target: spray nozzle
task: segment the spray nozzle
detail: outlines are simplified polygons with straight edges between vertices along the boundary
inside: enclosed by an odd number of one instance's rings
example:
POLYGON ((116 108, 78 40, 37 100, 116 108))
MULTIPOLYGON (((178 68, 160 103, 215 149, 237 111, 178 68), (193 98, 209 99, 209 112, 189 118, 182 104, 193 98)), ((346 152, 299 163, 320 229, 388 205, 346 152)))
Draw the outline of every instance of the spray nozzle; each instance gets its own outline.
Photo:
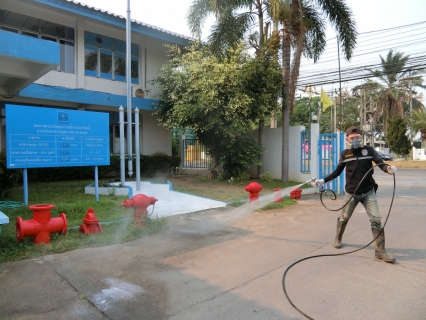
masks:
POLYGON ((307 183, 311 184, 318 178, 312 178, 308 180, 301 185, 309 184, 307 183))

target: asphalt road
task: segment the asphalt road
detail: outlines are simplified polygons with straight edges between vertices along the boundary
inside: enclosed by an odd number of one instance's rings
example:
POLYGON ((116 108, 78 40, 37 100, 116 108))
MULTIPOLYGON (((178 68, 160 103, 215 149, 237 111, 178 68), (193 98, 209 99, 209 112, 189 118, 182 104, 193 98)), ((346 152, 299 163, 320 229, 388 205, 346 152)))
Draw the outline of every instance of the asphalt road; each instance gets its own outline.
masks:
MULTIPOLYGON (((283 292, 282 278, 285 270, 295 261, 314 255, 341 253, 360 248, 372 240, 368 218, 362 206, 357 208, 345 231, 342 250, 332 248, 338 212, 329 211, 322 207, 318 195, 308 195, 301 198, 296 205, 284 209, 254 213, 249 203, 239 208, 223 208, 171 217, 167 231, 131 242, 106 247, 82 249, 17 262, 0 264, 0 319, 171 319, 175 320, 202 319, 306 319, 288 301, 283 292)), ((386 247, 388 252, 396 258, 396 264, 388 264, 374 259, 373 246, 349 255, 317 258, 306 260, 296 265, 288 272, 285 283, 290 299, 301 310, 313 319, 406 319, 415 320, 426 319, 426 215, 426 169, 400 169, 396 175, 396 192, 390 216, 386 226, 386 247)), ((393 177, 377 170, 375 176, 379 186, 378 197, 382 217, 386 218, 391 202, 393 187, 393 177)), ((339 196, 336 202, 324 201, 334 209, 342 204, 343 197, 339 196)))

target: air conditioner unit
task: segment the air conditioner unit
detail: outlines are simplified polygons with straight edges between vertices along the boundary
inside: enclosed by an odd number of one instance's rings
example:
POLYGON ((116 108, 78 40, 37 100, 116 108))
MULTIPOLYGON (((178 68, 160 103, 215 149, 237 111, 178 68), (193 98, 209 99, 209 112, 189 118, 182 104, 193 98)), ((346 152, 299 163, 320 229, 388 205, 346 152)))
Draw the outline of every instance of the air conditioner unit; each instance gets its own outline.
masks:
POLYGON ((132 86, 132 97, 143 98, 147 98, 150 90, 149 89, 136 86, 132 86))

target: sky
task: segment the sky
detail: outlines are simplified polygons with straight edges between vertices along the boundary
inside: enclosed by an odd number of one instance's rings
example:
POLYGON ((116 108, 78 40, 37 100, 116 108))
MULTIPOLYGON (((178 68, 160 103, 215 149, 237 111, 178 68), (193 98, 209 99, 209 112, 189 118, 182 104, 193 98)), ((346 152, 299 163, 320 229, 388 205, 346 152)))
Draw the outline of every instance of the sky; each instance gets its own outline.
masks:
MULTIPOLYGON (((357 26, 357 30, 359 34, 357 47, 353 57, 349 63, 344 60, 342 54, 340 60, 341 76, 346 69, 346 75, 351 74, 350 68, 371 67, 380 61, 379 55, 385 56, 390 49, 394 49, 412 57, 419 57, 421 62, 426 48, 426 8, 423 0, 346 0, 347 5, 351 8, 357 26)), ((186 20, 186 15, 193 0, 158 0, 154 1, 138 0, 130 0, 131 18, 146 23, 183 35, 191 36, 186 20)), ((322 86, 330 94, 338 88, 338 65, 336 35, 331 26, 327 32, 327 45, 326 50, 318 62, 314 63, 306 59, 302 60, 300 75, 299 88, 309 83, 315 86, 315 91, 320 92, 322 86), (331 76, 331 80, 337 80, 333 83, 321 84, 320 78, 330 79, 329 72, 334 73, 335 77, 331 76)), ((82 0, 80 2, 127 17, 127 0, 82 0)), ((342 87, 348 89, 363 82, 361 81, 344 81, 346 77, 342 77, 342 87)), ((207 21, 202 37, 204 39, 208 36, 210 27, 213 22, 213 17, 207 21)), ((302 90, 298 93, 303 95, 302 90)))
MULTIPOLYGON (((358 32, 364 32, 409 24, 426 20, 426 9, 423 0, 347 0, 346 2, 353 12, 358 26, 358 32)), ((131 18, 188 36, 192 36, 186 23, 186 15, 193 0, 159 0, 155 1, 137 0, 130 0, 131 18)), ((125 16, 127 15, 127 0, 84 0, 80 2, 99 8, 125 16)))

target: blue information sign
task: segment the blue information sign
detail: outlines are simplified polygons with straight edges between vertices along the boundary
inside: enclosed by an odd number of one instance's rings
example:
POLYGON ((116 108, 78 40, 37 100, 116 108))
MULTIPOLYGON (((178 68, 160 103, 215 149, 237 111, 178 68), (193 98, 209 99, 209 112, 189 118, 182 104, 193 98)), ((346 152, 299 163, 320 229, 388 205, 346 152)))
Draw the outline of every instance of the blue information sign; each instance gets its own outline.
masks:
POLYGON ((110 165, 109 135, 109 114, 107 113, 48 108, 22 106, 18 105, 6 105, 6 142, 7 168, 31 168, 54 167, 89 166, 110 165))

